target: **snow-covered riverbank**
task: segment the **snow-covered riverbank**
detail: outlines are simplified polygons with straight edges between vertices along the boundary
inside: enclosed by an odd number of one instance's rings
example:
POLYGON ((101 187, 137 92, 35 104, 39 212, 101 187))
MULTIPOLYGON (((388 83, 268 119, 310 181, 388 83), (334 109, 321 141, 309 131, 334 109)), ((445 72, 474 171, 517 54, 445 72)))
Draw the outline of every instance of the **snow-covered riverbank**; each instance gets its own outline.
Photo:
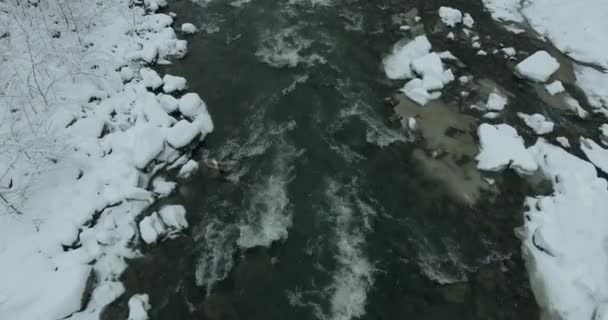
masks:
POLYGON ((152 187, 168 185, 150 181, 154 174, 169 167, 177 168, 187 162, 190 149, 214 129, 203 100, 193 92, 174 99, 186 90, 186 80, 168 75, 162 78, 146 66, 168 63, 170 59, 183 57, 188 49, 186 41, 177 39, 171 15, 153 13, 166 4, 165 0, 146 0, 141 3, 125 0, 114 0, 99 2, 75 1, 40 1, 0 2, 0 62, 2 69, 0 76, 0 193, 2 197, 0 205, 0 319, 96 319, 103 307, 124 292, 119 277, 126 266, 124 259, 137 255, 136 247, 141 242, 136 221, 139 214, 167 191, 152 187))
MULTIPOLYGON (((527 157, 532 156, 538 164, 540 175, 553 185, 553 194, 529 197, 526 203, 525 221, 518 234, 522 240, 523 255, 526 260, 533 290, 544 313, 552 319, 601 319, 606 317, 608 294, 608 251, 605 244, 608 239, 608 220, 607 185, 606 180, 598 176, 598 169, 603 170, 608 159, 608 151, 595 141, 602 142, 602 132, 598 129, 593 137, 580 137, 580 149, 588 159, 582 159, 570 153, 568 142, 563 144, 564 148, 552 144, 541 138, 527 149, 527 157)), ((532 30, 542 39, 550 43, 571 59, 567 63, 572 64, 576 79, 575 83, 585 94, 594 118, 604 118, 608 113, 608 62, 607 58, 608 42, 605 34, 608 29, 608 2, 598 0, 572 1, 531 0, 526 2, 497 0, 483 0, 484 4, 494 18, 506 24, 532 30)), ((542 67, 542 63, 534 63, 538 67, 542 67)))

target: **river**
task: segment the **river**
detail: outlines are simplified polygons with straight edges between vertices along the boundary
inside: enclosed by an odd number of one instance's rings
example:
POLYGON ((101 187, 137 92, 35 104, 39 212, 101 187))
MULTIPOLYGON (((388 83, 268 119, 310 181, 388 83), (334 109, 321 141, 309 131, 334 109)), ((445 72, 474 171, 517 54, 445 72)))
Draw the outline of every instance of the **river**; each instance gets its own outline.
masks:
MULTIPOLYGON (((473 191, 464 201, 457 193, 468 187, 455 183, 449 169, 422 156, 434 144, 459 135, 462 148, 476 150, 475 127, 455 130, 450 121, 477 123, 457 107, 461 101, 458 87, 447 87, 438 107, 428 112, 445 117, 445 127, 428 128, 440 132, 441 136, 413 137, 403 129, 393 109, 398 99, 394 95, 402 84, 386 80, 381 61, 403 34, 397 25, 400 15, 415 8, 436 51, 448 49, 463 61, 463 69, 475 78, 496 84, 513 94, 517 112, 518 101, 544 103, 527 88, 522 88, 507 69, 509 61, 481 59, 469 48, 435 32, 438 24, 437 9, 442 3, 452 4, 476 17, 476 26, 496 42, 515 42, 513 35, 496 27, 477 1, 258 0, 233 2, 218 0, 169 0, 169 9, 177 14, 176 26, 188 21, 204 28, 189 38, 189 55, 171 65, 159 67, 160 71, 187 77, 191 89, 204 97, 216 127, 197 153, 199 159, 216 159, 225 170, 219 174, 205 170, 180 184, 178 192, 156 204, 177 203, 186 206, 190 228, 185 235, 142 250, 143 257, 131 261, 122 279, 127 292, 107 309, 103 319, 127 319, 127 299, 134 293, 149 293, 151 302, 150 319, 291 319, 538 319, 538 313, 513 229, 521 224, 523 198, 532 192, 518 177, 509 173, 497 179, 501 196, 491 187, 473 191)), ((474 160, 467 155, 458 165, 474 167, 474 160)), ((519 48, 539 45, 531 41, 518 43, 519 48)))

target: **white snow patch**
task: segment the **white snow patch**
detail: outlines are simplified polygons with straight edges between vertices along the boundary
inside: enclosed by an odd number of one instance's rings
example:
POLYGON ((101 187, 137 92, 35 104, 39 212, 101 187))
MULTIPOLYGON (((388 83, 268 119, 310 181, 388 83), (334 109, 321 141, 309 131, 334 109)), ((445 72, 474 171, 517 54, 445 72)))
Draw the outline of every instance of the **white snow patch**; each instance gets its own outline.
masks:
POLYGON ((185 78, 179 76, 175 76, 167 74, 163 77, 164 86, 163 84, 163 91, 166 93, 171 93, 177 91, 182 91, 186 89, 187 87, 187 82, 185 78))
POLYGON ((443 6, 439 8, 439 15, 443 23, 447 26, 452 27, 456 26, 456 24, 462 23, 463 16, 461 11, 460 10, 449 7, 448 7, 443 6))
POLYGON ((180 169, 177 175, 179 179, 180 178, 188 178, 195 174, 198 171, 199 167, 199 163, 193 160, 190 160, 184 164, 180 169))
POLYGON ((559 69, 559 62, 544 50, 541 50, 536 52, 518 64, 515 69, 518 74, 531 80, 537 82, 544 82, 548 80, 551 75, 559 69))
POLYGON ((146 87, 154 90, 159 88, 163 85, 163 81, 156 71, 153 70, 149 68, 143 68, 141 69, 140 70, 140 75, 142 79, 143 83, 146 87))
POLYGON ((186 210, 183 206, 179 205, 166 205, 161 208, 159 212, 161 218, 165 225, 174 232, 183 230, 188 228, 188 223, 186 217, 186 210))
POLYGON ((523 120, 527 126, 531 129, 538 135, 543 135, 552 132, 554 128, 554 123, 546 119, 543 115, 539 114, 535 114, 529 115, 524 113, 518 112, 517 116, 523 120))
POLYGON ((552 95, 555 95, 564 92, 565 90, 561 81, 557 80, 545 86, 545 87, 548 93, 552 95))
POLYGON ((156 212, 155 212, 140 221, 139 226, 140 233, 142 240, 149 244, 154 244, 161 237, 166 233, 166 229, 161 219, 156 212))
POLYGON ((601 112, 606 116, 608 116, 608 71, 605 72, 599 71, 593 68, 579 65, 575 67, 576 82, 579 87, 584 90, 590 105, 599 112, 601 112))
POLYGON ((411 68, 411 63, 412 61, 429 53, 431 49, 431 45, 426 36, 419 36, 406 44, 398 43, 394 46, 393 51, 384 61, 384 69, 386 74, 389 79, 403 79, 412 78, 414 75, 411 68))
POLYGON ((560 136, 561 137, 556 137, 556 141, 564 148, 571 148, 571 146, 568 139, 566 137, 560 136))
POLYGON ((184 23, 183 25, 182 23, 181 29, 182 33, 187 34, 193 34, 197 32, 198 32, 198 30, 194 24, 190 23, 184 23))
POLYGON ((149 296, 146 294, 135 294, 130 298, 128 302, 129 312, 128 320, 149 320, 148 314, 148 310, 149 311, 151 307, 149 301, 149 296))
POLYGON ((168 181, 164 178, 162 177, 158 177, 153 180, 153 192, 162 196, 166 196, 170 194, 174 191, 176 187, 176 183, 168 181))
POLYGON ((484 123, 479 126, 478 131, 480 142, 480 152, 476 159, 478 162, 477 168, 484 171, 501 171, 508 167, 512 168, 519 173, 524 174, 528 174, 537 170, 538 166, 530 154, 526 151, 523 140, 514 128, 506 124, 491 125, 484 123))
POLYGON ((605 173, 608 173, 608 150, 603 148, 594 141, 584 137, 580 137, 580 143, 581 149, 587 157, 594 165, 605 173))

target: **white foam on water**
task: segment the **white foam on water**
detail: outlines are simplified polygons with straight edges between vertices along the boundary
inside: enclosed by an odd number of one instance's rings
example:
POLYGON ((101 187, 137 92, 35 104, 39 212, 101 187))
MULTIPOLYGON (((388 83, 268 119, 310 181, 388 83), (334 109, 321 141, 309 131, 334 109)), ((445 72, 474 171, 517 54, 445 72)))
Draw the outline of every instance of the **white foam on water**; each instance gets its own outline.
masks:
POLYGON ((292 215, 287 187, 289 183, 293 178, 293 172, 292 161, 302 153, 294 147, 283 143, 279 148, 278 157, 274 160, 273 173, 258 184, 253 186, 252 190, 254 190, 250 203, 249 209, 245 212, 242 223, 239 227, 240 231, 240 235, 237 243, 241 248, 246 249, 260 246, 269 247, 274 241, 285 240, 288 236, 288 230, 292 224, 292 215))
POLYGON ((247 133, 235 132, 234 136, 228 139, 222 148, 213 157, 229 172, 226 178, 233 183, 238 183, 242 177, 249 172, 249 167, 247 160, 262 155, 278 140, 282 137, 285 132, 292 131, 296 126, 296 122, 292 120, 278 125, 265 125, 264 112, 261 108, 260 111, 254 113, 244 122, 248 124, 247 133))
POLYGON ((410 141, 401 128, 395 129, 388 127, 383 120, 378 118, 370 107, 360 102, 354 102, 351 108, 341 110, 339 117, 342 119, 346 119, 352 117, 356 117, 363 121, 367 125, 366 132, 366 141, 381 147, 385 147, 397 142, 406 142, 410 141))
POLYGON ((443 248, 437 248, 430 243, 426 238, 415 240, 417 248, 418 258, 418 265, 421 271, 427 278, 440 284, 450 284, 468 281, 467 271, 473 271, 473 269, 466 265, 461 259, 458 245, 452 241, 444 239, 443 244, 443 248))
POLYGON ((216 219, 207 224, 197 240, 202 246, 197 263, 195 273, 196 286, 204 287, 207 295, 211 294, 214 284, 227 278, 234 264, 233 258, 236 248, 235 242, 238 230, 233 226, 227 225, 216 219))
POLYGON ((260 46, 255 53, 259 60, 275 68, 293 68, 301 64, 309 66, 317 64, 322 64, 326 62, 324 58, 318 54, 312 53, 307 55, 302 53, 302 51, 311 48, 312 41, 304 38, 298 34, 298 29, 295 27, 289 27, 279 31, 273 30, 266 31, 262 37, 260 46))
POLYGON ((374 213, 368 205, 362 208, 357 204, 361 201, 357 198, 353 201, 347 198, 351 196, 356 196, 356 181, 341 195, 339 184, 332 180, 329 184, 327 196, 331 203, 331 213, 334 223, 337 251, 335 258, 337 263, 337 269, 333 275, 333 283, 329 289, 332 294, 330 301, 331 305, 330 312, 324 319, 339 320, 347 320, 359 318, 364 315, 368 291, 373 284, 373 277, 374 267, 365 254, 362 248, 365 242, 366 218, 369 215, 374 213), (361 217, 356 217, 357 212, 361 213, 361 217))

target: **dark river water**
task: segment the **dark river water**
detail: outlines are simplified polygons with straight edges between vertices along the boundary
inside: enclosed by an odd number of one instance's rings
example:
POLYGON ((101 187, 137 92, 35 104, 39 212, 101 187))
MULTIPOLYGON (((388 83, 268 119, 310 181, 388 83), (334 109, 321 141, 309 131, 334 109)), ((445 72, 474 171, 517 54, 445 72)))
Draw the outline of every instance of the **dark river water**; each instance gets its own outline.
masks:
MULTIPOLYGON (((181 183, 177 193, 157 204, 178 203, 186 206, 190 227, 185 235, 142 250, 144 257, 130 261, 123 278, 127 292, 106 310, 104 319, 127 319, 127 302, 132 293, 150 294, 150 319, 282 319, 321 319, 326 320, 377 319, 538 319, 538 313, 513 229, 521 224, 523 198, 531 191, 513 174, 499 178, 500 198, 485 190, 474 204, 457 200, 438 174, 430 175, 413 151, 424 146, 424 139, 414 139, 403 129, 393 110, 395 90, 404 84, 388 81, 382 69, 382 59, 402 36, 394 17, 416 8, 435 51, 448 49, 463 61, 467 73, 477 78, 487 78, 515 94, 513 110, 526 109, 530 101, 542 106, 531 89, 522 87, 508 69, 508 61, 475 56, 475 50, 435 33, 438 6, 448 3, 474 15, 477 28, 492 36, 492 42, 518 42, 519 47, 535 47, 534 41, 518 38, 495 26, 477 1, 338 0, 325 4, 320 0, 253 0, 237 8, 222 0, 169 1, 169 9, 177 14, 176 27, 187 21, 203 27, 201 32, 189 38, 189 56, 159 70, 187 77, 191 89, 205 98, 216 128, 197 153, 197 159, 217 159, 226 171, 219 175, 202 172, 181 183)), ((447 88, 441 100, 458 104, 458 88, 447 88)), ((475 131, 464 133, 475 138, 475 131)))

